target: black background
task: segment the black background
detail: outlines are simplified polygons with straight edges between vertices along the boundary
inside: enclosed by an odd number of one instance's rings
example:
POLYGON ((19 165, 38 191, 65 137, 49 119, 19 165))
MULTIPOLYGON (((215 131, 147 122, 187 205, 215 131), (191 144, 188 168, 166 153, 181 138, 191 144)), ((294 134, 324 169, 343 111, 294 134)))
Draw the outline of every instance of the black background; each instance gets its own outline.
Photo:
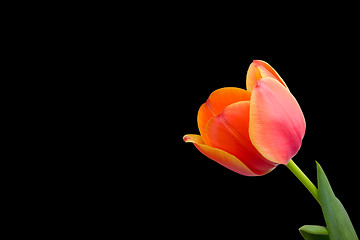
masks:
MULTIPOLYGON (((22 158, 28 165, 21 165, 30 177, 25 176, 20 185, 28 184, 29 195, 13 186, 15 192, 21 191, 19 207, 24 205, 23 200, 29 201, 25 208, 35 212, 29 215, 30 223, 39 209, 44 209, 50 217, 41 217, 54 227, 51 219, 62 215, 66 217, 59 226, 61 232, 70 225, 81 231, 81 223, 92 232, 100 229, 101 236, 109 232, 125 236, 124 227, 134 236, 177 238, 264 239, 302 239, 297 229, 306 224, 325 225, 320 208, 315 200, 285 166, 279 166, 269 174, 259 177, 245 177, 228 170, 204 156, 191 144, 183 142, 182 137, 190 133, 198 134, 196 116, 200 106, 215 89, 229 86, 245 88, 246 72, 253 59, 261 59, 271 64, 282 77, 302 108, 307 122, 306 132, 301 149, 293 159, 315 184, 316 180, 315 159, 321 164, 329 178, 335 193, 345 206, 356 229, 360 229, 358 160, 359 130, 358 120, 359 38, 355 19, 346 11, 330 12, 322 8, 302 12, 290 21, 288 17, 295 7, 286 10, 288 15, 267 12, 260 14, 258 6, 238 8, 235 13, 227 14, 230 8, 218 11, 182 4, 178 6, 151 5, 152 9, 140 4, 130 11, 124 7, 119 14, 117 6, 113 15, 104 10, 104 16, 88 10, 89 17, 81 17, 79 26, 71 21, 64 34, 52 25, 47 28, 55 30, 53 35, 40 29, 50 40, 35 33, 34 45, 27 34, 20 38, 30 42, 24 48, 31 53, 19 58, 37 66, 28 65, 29 71, 20 68, 13 72, 24 72, 24 81, 34 84, 27 79, 43 77, 46 83, 35 86, 41 94, 52 95, 57 90, 60 94, 54 96, 59 102, 60 110, 39 93, 39 102, 29 106, 40 106, 39 111, 47 117, 33 112, 35 125, 24 125, 36 133, 28 135, 31 143, 29 152, 20 148, 26 156, 22 158), (45 164, 28 160, 30 151, 39 152, 29 156, 42 155, 45 164), (33 138, 42 127, 46 133, 40 145, 33 138), (53 122, 48 123, 48 108, 54 111, 53 122), (57 138, 61 136, 59 145, 46 135, 57 138), (33 61, 33 57, 41 57, 41 64, 33 61), (59 162, 53 161, 53 155, 59 158, 59 162), (43 49, 43 55, 37 53, 38 49, 43 49), (62 133, 53 133, 53 128, 62 133), (35 176, 37 183, 30 181, 35 176), (105 230, 100 228, 101 223, 105 226, 105 230), (328 12, 327 16, 318 14, 328 12)), ((32 97, 38 94, 26 90, 32 97)), ((21 104, 29 104, 26 98, 21 104)))
POLYGON ((158 169, 154 177, 158 179, 154 185, 159 190, 160 198, 155 200, 157 204, 156 213, 161 209, 164 226, 175 236, 209 237, 214 236, 224 239, 251 237, 245 239, 302 239, 297 229, 304 225, 325 225, 320 207, 310 194, 285 166, 280 165, 269 174, 259 177, 245 177, 228 170, 204 156, 191 144, 183 143, 182 136, 190 133, 198 134, 196 117, 200 105, 205 102, 211 92, 219 88, 231 86, 245 88, 246 72, 252 60, 259 59, 268 62, 282 77, 302 108, 307 124, 306 132, 301 149, 293 159, 296 163, 316 185, 316 167, 315 160, 321 164, 331 183, 336 196, 341 200, 348 212, 356 229, 360 229, 360 214, 359 210, 357 154, 359 129, 358 122, 358 88, 357 84, 359 63, 355 53, 360 51, 355 42, 355 35, 340 26, 336 28, 308 28, 297 25, 290 29, 261 29, 249 32, 249 26, 239 25, 235 28, 227 28, 223 25, 205 25, 183 22, 164 32, 165 39, 159 39, 157 54, 159 58, 151 72, 156 73, 161 81, 156 81, 160 96, 155 105, 156 109, 155 120, 161 123, 155 129, 151 139, 156 142, 158 151, 164 151, 158 161, 158 169))

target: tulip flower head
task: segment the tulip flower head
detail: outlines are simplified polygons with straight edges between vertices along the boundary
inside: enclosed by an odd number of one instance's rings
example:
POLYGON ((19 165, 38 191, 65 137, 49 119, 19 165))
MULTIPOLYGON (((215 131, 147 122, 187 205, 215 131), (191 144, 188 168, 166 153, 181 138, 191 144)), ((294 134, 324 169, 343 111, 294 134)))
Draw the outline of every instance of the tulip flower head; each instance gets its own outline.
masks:
POLYGON ((221 88, 212 92, 207 100, 199 109, 197 118, 200 135, 188 134, 183 137, 184 141, 193 143, 198 150, 206 156, 231 170, 246 176, 257 176, 266 174, 273 170, 278 164, 286 165, 289 161, 300 149, 306 126, 304 116, 298 103, 278 73, 265 61, 254 60, 248 70, 246 80, 246 90, 234 87, 221 88))

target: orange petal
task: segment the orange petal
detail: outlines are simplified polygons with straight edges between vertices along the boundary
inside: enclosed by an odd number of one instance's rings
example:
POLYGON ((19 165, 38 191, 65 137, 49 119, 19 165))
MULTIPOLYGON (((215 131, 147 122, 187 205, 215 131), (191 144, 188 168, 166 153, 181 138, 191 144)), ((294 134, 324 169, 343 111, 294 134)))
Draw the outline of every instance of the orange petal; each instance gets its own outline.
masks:
POLYGON ((199 130, 201 135, 207 144, 207 138, 205 134, 205 129, 206 125, 210 118, 218 115, 222 112, 225 107, 233 103, 241 101, 249 101, 251 96, 250 92, 240 88, 230 87, 224 87, 226 88, 221 88, 212 92, 208 99, 200 108, 198 112, 198 118, 197 116, 199 130))
POLYGON ((253 90, 250 102, 250 123, 249 128, 250 138, 253 144, 260 153, 266 158, 275 163, 283 164, 287 164, 290 159, 297 153, 300 148, 305 132, 306 125, 304 117, 300 107, 293 95, 276 80, 272 78, 263 78, 258 81, 253 90))
POLYGON ((210 118, 214 117, 214 115, 212 111, 211 111, 206 103, 202 104, 198 112, 198 114, 197 118, 199 131, 205 143, 208 143, 207 137, 205 133, 205 128, 207 123, 210 118))
POLYGON ((287 88, 286 84, 285 83, 280 76, 269 64, 264 61, 258 60, 254 60, 250 65, 247 73, 246 84, 247 90, 251 92, 256 84, 257 81, 262 78, 269 77, 277 79, 281 84, 287 88))
POLYGON ((250 105, 249 101, 242 101, 230 105, 224 109, 222 113, 216 117, 210 119, 206 127, 206 133, 209 142, 209 146, 221 149, 236 157, 253 172, 259 175, 265 174, 272 170, 277 165, 269 161, 262 156, 251 143, 248 130, 249 124, 249 111, 250 105))
POLYGON ((183 137, 184 141, 193 143, 198 150, 206 156, 211 159, 215 161, 225 167, 233 171, 246 176, 259 176, 253 172, 245 165, 238 159, 234 156, 220 149, 219 149, 205 145, 203 140, 200 135, 188 134, 183 137))

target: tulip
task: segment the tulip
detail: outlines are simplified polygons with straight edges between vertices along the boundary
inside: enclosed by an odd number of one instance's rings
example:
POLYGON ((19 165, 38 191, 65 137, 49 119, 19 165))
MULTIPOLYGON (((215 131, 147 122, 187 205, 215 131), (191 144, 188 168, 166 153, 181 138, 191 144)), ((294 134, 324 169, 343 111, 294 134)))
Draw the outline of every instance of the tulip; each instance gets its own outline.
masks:
POLYGON ((234 87, 226 87, 213 91, 207 100, 199 109, 197 118, 200 135, 188 134, 183 137, 183 141, 193 143, 199 151, 214 161, 233 171, 246 176, 259 176, 269 173, 279 164, 287 165, 291 159, 300 149, 306 126, 304 116, 298 103, 279 74, 265 61, 254 60, 249 67, 246 78, 246 90, 234 87))

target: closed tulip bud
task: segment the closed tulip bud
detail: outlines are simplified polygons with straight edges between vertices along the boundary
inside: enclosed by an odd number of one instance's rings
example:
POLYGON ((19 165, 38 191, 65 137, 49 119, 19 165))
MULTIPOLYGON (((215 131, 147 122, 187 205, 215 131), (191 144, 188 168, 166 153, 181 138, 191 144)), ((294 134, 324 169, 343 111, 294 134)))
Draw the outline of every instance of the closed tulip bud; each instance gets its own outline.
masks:
POLYGON ((276 71, 266 62, 255 60, 250 66, 247 74, 246 83, 247 90, 233 87, 222 88, 211 93, 207 101, 200 107, 197 118, 200 135, 190 134, 184 136, 184 141, 193 143, 198 150, 211 159, 237 173, 248 176, 259 176, 270 172, 279 164, 286 165, 289 161, 300 149, 306 126, 304 117, 300 107, 293 95, 289 91, 285 83, 276 71))

